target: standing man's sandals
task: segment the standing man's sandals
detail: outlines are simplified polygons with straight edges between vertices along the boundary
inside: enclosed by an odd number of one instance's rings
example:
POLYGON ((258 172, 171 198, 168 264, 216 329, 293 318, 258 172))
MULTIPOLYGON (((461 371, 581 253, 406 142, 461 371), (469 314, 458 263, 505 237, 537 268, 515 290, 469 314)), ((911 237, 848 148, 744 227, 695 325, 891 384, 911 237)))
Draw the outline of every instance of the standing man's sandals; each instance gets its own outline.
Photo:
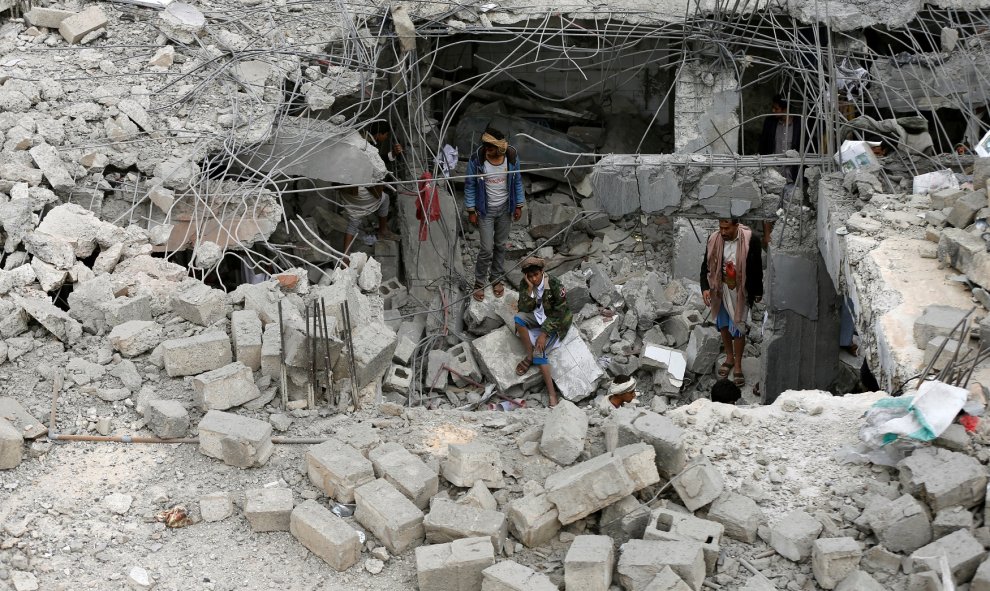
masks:
POLYGON ((724 379, 727 378, 734 365, 733 363, 726 362, 721 364, 717 371, 717 374, 720 379, 724 379))
POLYGON ((740 373, 733 372, 733 381, 736 386, 741 387, 745 386, 745 378, 743 373, 739 372, 740 373))
POLYGON ((493 285, 493 293, 496 298, 501 298, 504 294, 505 287, 502 281, 496 281, 493 285))
POLYGON ((474 286, 473 296, 474 300, 480 302, 485 299, 485 295, 484 291, 485 287, 481 282, 476 282, 474 286))
POLYGON ((516 369, 516 374, 520 376, 524 375, 528 371, 532 364, 532 359, 529 357, 525 357, 517 364, 516 369))

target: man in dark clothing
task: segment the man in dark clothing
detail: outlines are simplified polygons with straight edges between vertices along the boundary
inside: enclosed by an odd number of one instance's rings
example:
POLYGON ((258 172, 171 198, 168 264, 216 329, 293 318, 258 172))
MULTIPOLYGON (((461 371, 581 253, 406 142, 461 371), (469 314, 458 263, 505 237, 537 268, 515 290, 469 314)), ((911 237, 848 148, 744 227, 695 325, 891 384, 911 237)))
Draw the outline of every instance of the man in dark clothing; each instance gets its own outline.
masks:
POLYGON ((560 280, 544 273, 545 261, 538 257, 527 257, 522 263, 523 279, 519 286, 518 314, 514 318, 517 333, 528 355, 519 362, 516 369, 517 375, 524 375, 531 365, 538 365, 548 391, 550 407, 557 405, 557 397, 553 383, 547 355, 566 335, 572 323, 572 313, 566 301, 566 292, 560 280))
MULTIPOLYGON (((400 143, 391 141, 391 132, 389 126, 383 121, 375 121, 366 128, 365 139, 376 148, 388 171, 387 181, 396 181, 396 163, 403 153, 403 147, 400 143)), ((394 199, 398 193, 391 184, 384 184, 382 189, 394 199)))
POLYGON ((719 378, 726 378, 731 370, 735 384, 740 387, 745 386, 745 379, 742 369, 742 359, 752 303, 761 301, 763 293, 761 243, 749 228, 734 218, 719 220, 719 228, 709 236, 700 272, 700 281, 704 302, 710 309, 721 335, 727 358, 717 372, 719 378))
MULTIPOLYGON (((762 132, 760 138, 759 151, 760 155, 782 154, 791 149, 800 152, 801 138, 801 120, 799 116, 788 114, 789 105, 785 97, 781 95, 775 95, 772 100, 771 111, 772 115, 765 118, 762 132)), ((788 184, 795 184, 799 166, 778 167, 779 172, 785 176, 788 184)))

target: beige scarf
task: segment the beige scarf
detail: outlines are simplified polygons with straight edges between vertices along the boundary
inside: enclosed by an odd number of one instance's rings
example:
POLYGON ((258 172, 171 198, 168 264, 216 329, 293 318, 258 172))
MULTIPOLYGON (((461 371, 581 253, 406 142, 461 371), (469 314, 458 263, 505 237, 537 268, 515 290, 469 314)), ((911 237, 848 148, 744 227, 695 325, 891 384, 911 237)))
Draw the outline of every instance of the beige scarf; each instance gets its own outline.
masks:
MULTIPOLYGON (((742 331, 745 324, 743 315, 746 311, 747 297, 745 292, 746 264, 752 231, 747 225, 739 224, 737 231, 737 245, 735 266, 737 270, 736 302, 733 321, 738 328, 742 331)), ((715 231, 708 239, 706 255, 707 256, 708 278, 711 296, 711 311, 713 320, 717 316, 720 310, 722 301, 722 258, 724 247, 724 240, 719 231, 715 231)))

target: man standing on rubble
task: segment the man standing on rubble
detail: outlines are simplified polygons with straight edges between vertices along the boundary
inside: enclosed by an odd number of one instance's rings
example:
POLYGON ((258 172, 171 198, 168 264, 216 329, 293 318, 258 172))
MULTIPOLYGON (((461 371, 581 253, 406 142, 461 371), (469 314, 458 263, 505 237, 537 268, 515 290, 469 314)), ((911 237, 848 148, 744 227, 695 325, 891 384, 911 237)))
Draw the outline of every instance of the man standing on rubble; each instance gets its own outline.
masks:
POLYGON ((532 365, 537 365, 541 371, 549 396, 549 405, 552 407, 557 405, 557 395, 554 387, 547 355, 566 335, 572 323, 572 313, 566 301, 566 292, 560 280, 544 273, 545 260, 531 255, 522 261, 523 278, 519 286, 518 314, 514 318, 517 333, 528 355, 517 364, 516 373, 521 376, 526 373, 532 365))
POLYGON ((719 219, 719 228, 709 236, 705 255, 701 264, 700 281, 704 303, 709 306, 721 335, 727 359, 718 369, 718 378, 726 378, 732 370, 734 383, 740 387, 746 385, 742 367, 742 359, 751 305, 762 300, 763 290, 761 244, 750 228, 734 219, 719 219))
POLYGON ((341 204, 347 216, 348 222, 345 232, 344 245, 344 253, 349 254, 351 245, 361 226, 362 220, 373 213, 377 213, 378 223, 377 237, 382 240, 393 240, 397 237, 388 228, 388 216, 390 200, 382 185, 351 187, 340 189, 341 204))
POLYGON ((516 149, 509 145, 505 135, 499 130, 489 127, 481 136, 482 145, 469 161, 465 183, 465 205, 470 223, 480 227, 480 244, 476 264, 473 296, 476 301, 484 301, 484 287, 491 281, 494 297, 501 297, 504 292, 503 278, 506 241, 508 240, 512 222, 520 219, 525 200, 519 160, 516 149))

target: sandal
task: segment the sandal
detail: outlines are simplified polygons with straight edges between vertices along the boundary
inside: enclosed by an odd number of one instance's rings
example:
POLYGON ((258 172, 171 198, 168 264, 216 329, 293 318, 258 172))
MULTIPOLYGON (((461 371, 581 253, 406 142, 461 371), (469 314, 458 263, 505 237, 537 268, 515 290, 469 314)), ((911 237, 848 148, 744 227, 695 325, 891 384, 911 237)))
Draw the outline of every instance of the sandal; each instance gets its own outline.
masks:
POLYGON ((496 281, 493 285, 493 293, 496 298, 501 298, 504 294, 505 287, 502 281, 496 281))
POLYGON ((733 372, 733 381, 736 386, 741 387, 745 386, 745 378, 743 373, 739 372, 740 373, 733 372))
POLYGON ((528 357, 525 357, 517 364, 516 369, 516 373, 519 377, 523 375, 528 371, 532 365, 532 358, 528 357))
POLYGON ((735 365, 729 362, 723 362, 717 371, 717 374, 720 379, 724 379, 728 377, 729 373, 735 365))
POLYGON ((475 282, 474 288, 473 297, 475 301, 482 302, 485 298, 485 285, 479 282, 475 282))

